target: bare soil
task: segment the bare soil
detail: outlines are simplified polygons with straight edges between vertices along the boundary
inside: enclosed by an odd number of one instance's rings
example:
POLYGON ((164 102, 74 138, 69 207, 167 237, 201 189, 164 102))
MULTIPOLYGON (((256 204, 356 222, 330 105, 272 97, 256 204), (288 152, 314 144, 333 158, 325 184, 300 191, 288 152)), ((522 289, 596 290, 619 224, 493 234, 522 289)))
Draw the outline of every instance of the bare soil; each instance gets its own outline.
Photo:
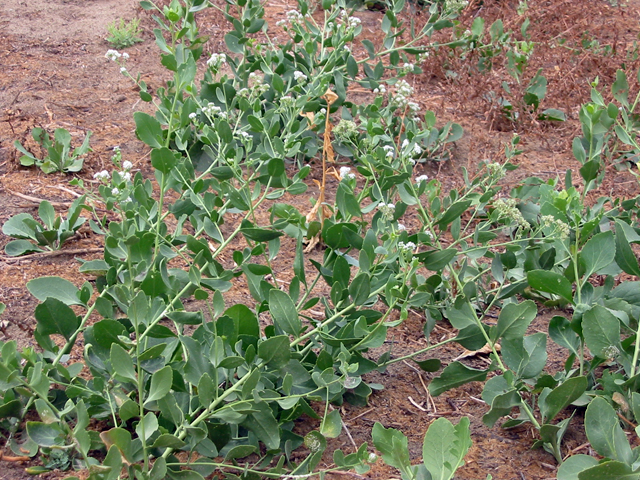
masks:
MULTIPOLYGON (((109 46, 105 40, 107 24, 117 19, 141 18, 144 42, 128 49, 130 70, 140 74, 153 91, 168 79, 152 37, 153 20, 131 0, 2 0, 0 10, 0 224, 21 211, 35 214, 39 198, 50 200, 60 212, 76 197, 66 191, 70 175, 44 175, 41 171, 21 167, 13 145, 14 140, 26 141, 33 127, 67 128, 78 142, 91 129, 93 150, 78 177, 91 182, 93 173, 108 167, 114 145, 120 145, 124 158, 133 162, 134 168, 149 173, 148 148, 136 139, 132 113, 149 107, 141 102, 136 90, 104 56, 109 46)), ((523 79, 524 85, 540 67, 550 83, 544 107, 564 109, 568 121, 558 124, 546 124, 525 116, 516 123, 506 121, 486 98, 487 92, 498 89, 505 76, 502 67, 485 76, 464 74, 470 63, 447 57, 444 51, 430 57, 424 66, 425 73, 415 78, 416 97, 423 108, 433 110, 441 122, 452 120, 464 126, 466 136, 451 149, 451 160, 420 167, 431 176, 437 176, 446 190, 461 184, 461 166, 473 171, 481 160, 503 159, 504 144, 516 133, 521 134, 524 153, 515 160, 520 167, 506 179, 504 192, 526 176, 553 178, 578 167, 571 154, 571 140, 579 134, 578 107, 589 99, 590 82, 599 75, 601 85, 610 85, 616 69, 624 64, 635 79, 640 2, 634 0, 615 6, 604 0, 529 0, 526 15, 531 18, 530 34, 535 42, 542 42, 523 79), (602 50, 583 48, 585 39, 598 41, 602 50), (549 47, 549 39, 564 40, 564 46, 549 47)), ((470 384, 432 399, 425 388, 433 374, 422 373, 407 363, 397 363, 382 374, 369 375, 366 380, 383 384, 385 389, 372 395, 369 407, 341 406, 346 427, 355 444, 371 442, 370 431, 375 422, 402 430, 408 437, 413 460, 420 459, 423 434, 431 421, 443 415, 455 421, 464 415, 471 418, 473 445, 458 479, 483 479, 490 473, 496 480, 536 480, 555 478, 556 465, 552 455, 530 448, 537 434, 526 426, 513 430, 484 427, 481 419, 488 407, 480 400, 482 384, 470 384)), ((79 285, 92 277, 79 274, 76 258, 99 258, 102 239, 85 230, 66 245, 58 256, 37 255, 15 259, 0 255, 0 300, 7 305, 0 327, 0 340, 15 339, 21 346, 36 345, 31 336, 35 323, 33 312, 37 302, 24 287, 29 280, 46 275, 59 275, 79 285)), ((473 1, 460 19, 464 29, 478 16, 485 17, 487 28, 495 18, 504 18, 506 30, 519 31, 523 18, 516 13, 518 1, 473 1)), ((417 312, 389 335, 396 354, 408 353, 426 345, 422 330, 424 319, 417 312)), ((209 53, 225 51, 223 37, 227 27, 222 15, 211 8, 201 16, 201 32, 212 36, 205 48, 209 53)), ((632 174, 612 168, 600 193, 628 198, 638 194, 638 186, 632 174)), ((578 412, 564 440, 565 453, 590 453, 578 412)), ((31 464, 14 464, 1 460, 0 480, 30 479, 23 469, 31 464)), ((274 23, 296 4, 292 0, 266 1, 268 19, 274 23)), ((374 39, 383 13, 362 10, 364 36, 374 39)), ((399 475, 379 461, 365 478, 384 479, 399 475)), ((436 353, 444 364, 463 353, 461 346, 451 345, 436 353)), ((560 369, 564 357, 549 343, 549 369, 560 369)), ((240 285, 225 300, 230 304, 246 301, 249 295, 240 285)), ((432 341, 456 334, 445 322, 434 329, 432 341)), ((542 311, 532 329, 547 332, 546 322, 555 312, 542 311)), ((344 432, 333 445, 352 452, 352 441, 344 432)), ((465 361, 471 366, 483 366, 489 361, 478 354, 465 361)), ((423 12, 413 3, 407 14, 419 19, 423 12)), ((303 210, 309 206, 308 198, 290 200, 303 210)), ((53 472, 40 478, 62 478, 66 474, 53 472)), ((335 474, 330 477, 355 478, 352 474, 335 474)), ((0 248, 10 240, 0 234, 0 248)))

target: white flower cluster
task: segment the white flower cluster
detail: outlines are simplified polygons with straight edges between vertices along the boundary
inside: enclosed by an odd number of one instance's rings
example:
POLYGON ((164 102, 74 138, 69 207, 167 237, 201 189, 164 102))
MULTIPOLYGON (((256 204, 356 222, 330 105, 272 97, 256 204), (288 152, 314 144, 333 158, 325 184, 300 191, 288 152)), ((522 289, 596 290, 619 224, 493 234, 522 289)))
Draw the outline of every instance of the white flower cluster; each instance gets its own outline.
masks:
POLYGON ((302 15, 299 11, 295 10, 290 10, 286 12, 286 20, 281 20, 275 23, 276 25, 283 28, 283 30, 288 31, 289 27, 288 24, 293 25, 291 26, 303 24, 304 20, 310 18, 310 14, 302 15))
POLYGON ((505 173, 504 169, 502 165, 498 163, 488 163, 486 166, 490 176, 496 179, 500 179, 504 177, 505 173))
POLYGON ((524 218, 519 210, 516 205, 516 200, 512 198, 500 198, 495 201, 493 205, 498 213, 500 218, 506 218, 511 220, 516 223, 518 227, 526 228, 530 228, 529 224, 524 218))
POLYGON ((116 61, 120 59, 125 60, 129 59, 129 55, 126 51, 121 53, 116 50, 111 49, 106 52, 105 57, 110 60, 112 61, 116 61))
POLYGON ((307 77, 303 72, 295 70, 293 76, 294 74, 294 79, 298 82, 302 82, 307 80, 307 77))
POLYGON ((248 133, 244 131, 239 131, 238 134, 240 136, 242 141, 248 141, 252 139, 252 136, 248 133))
POLYGON ((348 14, 344 9, 341 13, 342 19, 349 29, 356 29, 359 25, 360 27, 361 22, 360 18, 356 17, 350 16, 348 14))
POLYGON ((545 215, 541 217, 541 223, 543 227, 554 227, 554 233, 557 232, 561 240, 567 239, 569 236, 571 231, 569 226, 561 220, 557 219, 551 215, 545 215))
POLYGON ((292 107, 295 106, 296 101, 292 96, 288 95, 287 95, 280 98, 280 106, 284 108, 288 107, 292 107))
POLYGON ((426 60, 430 55, 431 54, 427 51, 421 53, 416 56, 416 63, 419 65, 425 62, 426 60))
POLYGON ((227 117, 227 113, 222 111, 222 109, 212 103, 210 103, 203 107, 202 108, 202 112, 206 115, 211 118, 217 116, 221 118, 226 119, 227 117))
POLYGON ((398 232, 399 231, 404 231, 406 230, 406 226, 403 224, 398 222, 397 225, 398 232))
POLYGON ((409 73, 413 73, 415 69, 415 65, 412 63, 405 62, 400 70, 400 75, 405 75, 409 73))
POLYGON ((342 140, 348 140, 358 135, 358 130, 357 125, 352 121, 343 119, 334 127, 333 132, 336 137, 342 140))
POLYGON ((391 203, 386 204, 382 202, 377 205, 378 209, 386 219, 392 219, 395 211, 395 205, 391 203))
MULTIPOLYGON (((415 144, 413 144, 413 145, 409 150, 408 154, 409 153, 413 155, 419 155, 421 154, 423 150, 422 149, 419 145, 415 144)), ((407 150, 409 146, 410 148, 411 143, 408 139, 405 139, 402 144, 402 150, 407 150)))
POLYGON ((415 178, 415 183, 419 185, 420 184, 423 182, 427 182, 429 179, 430 178, 426 175, 421 175, 415 178))
POLYGON ((396 93, 392 98, 392 102, 399 107, 403 108, 407 106, 410 100, 411 95, 414 93, 414 89, 409 83, 404 80, 399 80, 396 85, 396 93))
POLYGON ((351 173, 351 168, 344 166, 340 168, 339 175, 341 179, 355 179, 356 177, 355 173, 351 173))
POLYGON ((459 12, 465 8, 469 4, 468 0, 444 0, 444 11, 448 13, 449 12, 459 12))
POLYGON ((391 145, 385 145, 382 147, 385 152, 385 156, 387 159, 391 159, 394 157, 395 147, 391 145))
POLYGON ((213 70, 217 72, 222 65, 226 63, 227 59, 226 55, 223 53, 213 53, 207 61, 207 66, 213 70))
POLYGON ((105 182, 109 180, 110 179, 110 175, 108 171, 107 170, 103 170, 94 174, 93 177, 94 179, 105 182))
POLYGON ((381 83, 378 87, 373 89, 373 93, 378 94, 385 94, 386 92, 386 87, 382 84, 381 83))
POLYGON ((249 87, 240 89, 237 93, 239 96, 251 99, 256 99, 269 90, 269 85, 264 82, 264 77, 261 77, 257 72, 251 72, 249 75, 249 87))
POLYGON ((398 242, 398 248, 403 251, 406 252, 413 252, 416 248, 416 244, 413 242, 405 242, 407 243, 400 241, 402 242, 398 242))

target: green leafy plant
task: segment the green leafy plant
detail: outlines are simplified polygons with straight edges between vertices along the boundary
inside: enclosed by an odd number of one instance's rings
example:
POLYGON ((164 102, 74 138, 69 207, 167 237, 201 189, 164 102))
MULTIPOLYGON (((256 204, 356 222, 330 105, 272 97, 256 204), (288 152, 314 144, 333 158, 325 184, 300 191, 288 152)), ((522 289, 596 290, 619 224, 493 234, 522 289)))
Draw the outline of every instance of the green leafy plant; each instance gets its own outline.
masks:
POLYGON ((5 252, 11 256, 19 256, 29 253, 60 249, 65 241, 74 235, 87 219, 79 216, 85 207, 84 203, 84 197, 80 197, 71 204, 68 210, 67 218, 56 216, 54 208, 49 201, 40 202, 38 213, 41 223, 37 221, 29 213, 21 213, 10 218, 2 227, 3 234, 18 239, 9 242, 5 247, 5 252))
POLYGON ((92 151, 89 146, 89 142, 92 132, 88 131, 81 146, 71 151, 71 135, 66 129, 60 128, 55 130, 53 139, 51 139, 48 133, 40 127, 37 127, 32 130, 32 136, 36 143, 40 145, 42 151, 46 152, 41 159, 28 150, 17 140, 14 144, 15 148, 24 154, 20 157, 20 161, 23 166, 30 166, 35 165, 41 168, 43 172, 47 174, 57 172, 67 173, 80 171, 83 165, 84 157, 88 152, 92 151))
MULTIPOLYGON (((581 454, 572 456, 559 468, 557 476, 558 480, 568 480, 572 479, 583 480, 606 478, 616 478, 635 479, 640 478, 640 469, 637 462, 640 452, 637 447, 632 448, 628 439, 620 424, 614 408, 603 398, 595 398, 587 408, 585 418, 585 428, 587 436, 592 447, 603 459, 599 460, 591 456, 581 454)), ((640 407, 640 395, 634 391, 634 409, 640 407)))
MULTIPOLYGON (((451 480, 454 476, 457 469, 464 464, 464 458, 472 444, 469 428, 469 421, 467 417, 463 417, 455 427, 447 418, 439 418, 430 425, 424 437, 422 452, 422 463, 418 465, 411 465, 407 437, 401 432, 392 428, 386 429, 379 423, 375 424, 372 431, 373 442, 376 448, 382 455, 382 459, 389 465, 399 470, 403 480, 430 480, 434 479, 451 480)), ((490 474, 487 479, 491 479, 490 474)))
POLYGON ((136 18, 126 21, 122 17, 118 21, 114 21, 107 25, 108 37, 107 35, 106 39, 114 49, 123 49, 143 41, 139 36, 141 33, 140 25, 140 20, 136 18))

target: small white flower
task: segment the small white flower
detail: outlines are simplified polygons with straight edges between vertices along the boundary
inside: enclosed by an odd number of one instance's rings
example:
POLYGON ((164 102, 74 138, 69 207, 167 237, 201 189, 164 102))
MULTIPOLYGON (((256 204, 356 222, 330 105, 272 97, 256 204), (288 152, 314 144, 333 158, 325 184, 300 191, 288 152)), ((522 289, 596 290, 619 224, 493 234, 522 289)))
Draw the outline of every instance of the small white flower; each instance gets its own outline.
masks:
POLYGON ((307 80, 307 77, 303 72, 299 71, 294 71, 294 79, 297 81, 302 81, 307 80))
POLYGON ((226 55, 223 53, 213 53, 209 59, 207 61, 207 66, 215 70, 219 69, 225 62, 226 64, 226 55))
POLYGON ((415 155, 420 155, 422 153, 422 149, 419 145, 415 144, 413 148, 413 151, 415 155))
POLYGON ((395 205, 391 203, 386 204, 382 201, 377 207, 385 218, 389 220, 391 220, 393 217, 395 209, 395 205))
POLYGON ((130 59, 128 58, 130 57, 129 54, 127 52, 123 52, 121 55, 124 60, 130 59))
POLYGON ((419 184, 423 182, 427 182, 429 179, 428 175, 421 175, 415 178, 416 185, 417 184, 419 184))
POLYGON ((111 192, 114 196, 119 194, 120 192, 121 191, 117 188, 113 188, 111 192))
POLYGON ((105 170, 103 170, 103 171, 95 173, 93 176, 94 179, 99 180, 109 180, 110 176, 109 172, 105 170))
POLYGON ((127 171, 131 169, 133 166, 131 162, 127 160, 122 163, 122 168, 127 171))
POLYGON ((132 202, 132 198, 130 196, 128 197, 123 201, 126 202, 132 202))
POLYGON ((346 177, 351 173, 351 168, 344 166, 342 167, 340 167, 339 175, 341 179, 344 179, 346 177))
POLYGON ((251 135, 244 131, 241 131, 237 133, 242 137, 243 140, 249 140, 251 137, 251 135))
POLYGON ((194 112, 193 112, 189 114, 189 118, 192 120, 195 120, 197 118, 197 114, 194 112))
POLYGON ((398 223, 397 226, 398 231, 405 231, 406 229, 405 225, 401 223, 398 223))
POLYGON ((407 147, 408 147, 409 143, 410 143, 408 139, 404 139, 401 145, 401 148, 404 149, 407 147))
POLYGON ((320 113, 322 114, 326 114, 326 108, 321 108, 320 113))
POLYGON ((122 54, 116 50, 113 50, 111 49, 106 52, 105 57, 110 60, 115 61, 121 57, 122 57, 122 54))
POLYGON ((119 172, 122 179, 128 182, 129 181, 131 181, 131 173, 127 171, 122 171, 124 172, 119 172))
POLYGON ((127 72, 127 70, 124 66, 120 68, 120 72, 123 74, 127 72))

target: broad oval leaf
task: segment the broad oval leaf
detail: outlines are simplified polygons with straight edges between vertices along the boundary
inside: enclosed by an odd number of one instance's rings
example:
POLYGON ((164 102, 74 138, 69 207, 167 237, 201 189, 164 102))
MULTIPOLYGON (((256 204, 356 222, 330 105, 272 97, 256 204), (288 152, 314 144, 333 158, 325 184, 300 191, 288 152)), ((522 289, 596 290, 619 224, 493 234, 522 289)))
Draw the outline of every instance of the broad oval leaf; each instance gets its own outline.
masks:
POLYGON ((71 282, 60 277, 54 276, 47 276, 34 279, 27 283, 27 290, 40 301, 44 301, 48 298, 54 298, 62 302, 67 305, 84 305, 80 300, 78 295, 79 289, 71 282))

